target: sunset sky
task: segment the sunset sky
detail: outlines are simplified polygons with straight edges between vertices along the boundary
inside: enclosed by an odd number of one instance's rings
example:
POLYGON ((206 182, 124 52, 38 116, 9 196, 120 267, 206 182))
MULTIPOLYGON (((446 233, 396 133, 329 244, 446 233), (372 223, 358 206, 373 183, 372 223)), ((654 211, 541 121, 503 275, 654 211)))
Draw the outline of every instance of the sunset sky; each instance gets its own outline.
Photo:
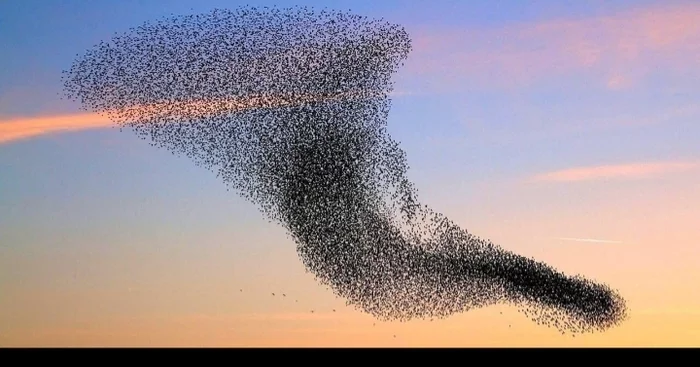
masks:
POLYGON ((440 0, 290 1, 10 0, 0 2, 0 346, 700 346, 700 143, 700 1, 595 0, 583 1, 452 1, 440 0), (571 337, 533 323, 511 307, 497 306, 471 311, 438 321, 379 322, 347 305, 307 274, 283 228, 268 223, 254 205, 228 191, 216 175, 164 150, 156 149, 127 130, 120 132, 108 118, 80 110, 77 104, 61 99, 61 71, 69 68, 76 55, 115 34, 160 16, 196 13, 242 5, 304 5, 342 9, 404 25, 415 48, 398 75, 388 129, 406 152, 421 200, 473 233, 513 251, 542 260, 569 274, 581 274, 615 287, 627 299, 631 319, 608 332, 571 337))

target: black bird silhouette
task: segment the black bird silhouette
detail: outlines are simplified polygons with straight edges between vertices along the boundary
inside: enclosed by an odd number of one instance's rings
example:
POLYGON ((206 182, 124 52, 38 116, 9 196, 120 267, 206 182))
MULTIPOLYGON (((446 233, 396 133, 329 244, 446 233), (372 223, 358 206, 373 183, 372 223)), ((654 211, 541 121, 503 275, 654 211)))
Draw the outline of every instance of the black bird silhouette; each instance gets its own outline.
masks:
POLYGON ((63 76, 66 97, 80 102, 86 110, 99 112, 157 146, 191 158, 195 163, 214 171, 230 188, 257 205, 266 217, 282 225, 296 244, 301 261, 317 280, 354 306, 383 320, 441 317, 488 305, 507 303, 528 311, 527 316, 540 323, 574 332, 606 330, 626 318, 626 304, 619 294, 607 286, 578 276, 568 276, 543 263, 510 252, 472 234, 418 201, 417 191, 407 177, 409 167, 403 151, 389 135, 386 126, 394 85, 391 77, 411 52, 411 39, 401 26, 345 12, 307 8, 267 9, 244 7, 233 10, 217 9, 205 14, 177 16, 147 23, 87 50, 63 76))

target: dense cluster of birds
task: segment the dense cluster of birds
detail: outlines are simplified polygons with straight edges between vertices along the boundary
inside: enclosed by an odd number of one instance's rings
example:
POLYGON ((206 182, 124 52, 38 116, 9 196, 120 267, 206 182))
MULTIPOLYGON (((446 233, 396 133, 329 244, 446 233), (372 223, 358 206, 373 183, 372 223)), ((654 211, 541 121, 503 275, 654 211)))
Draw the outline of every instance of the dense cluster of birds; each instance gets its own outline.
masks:
POLYGON ((215 10, 205 14, 167 17, 141 25, 100 44, 82 54, 64 74, 65 94, 88 110, 101 113, 159 147, 190 158, 218 174, 228 186, 258 206, 266 217, 281 224, 296 244, 300 259, 315 277, 352 305, 382 320, 443 317, 477 307, 500 303, 515 304, 536 322, 571 332, 605 330, 626 318, 626 304, 617 292, 606 286, 578 276, 570 277, 543 263, 507 251, 464 230, 417 200, 416 189, 407 178, 408 167, 404 153, 386 130, 393 86, 392 77, 412 50, 408 33, 398 25, 341 11, 290 8, 286 9, 244 7, 232 10, 215 10))

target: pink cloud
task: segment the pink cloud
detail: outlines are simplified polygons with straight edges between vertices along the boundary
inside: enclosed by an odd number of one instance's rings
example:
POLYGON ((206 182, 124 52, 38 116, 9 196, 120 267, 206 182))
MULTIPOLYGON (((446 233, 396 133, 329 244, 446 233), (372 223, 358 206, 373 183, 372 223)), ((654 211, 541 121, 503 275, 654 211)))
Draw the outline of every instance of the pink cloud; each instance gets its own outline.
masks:
POLYGON ((53 116, 41 116, 25 118, 17 118, 4 120, 0 121, 0 144, 31 138, 47 134, 109 127, 113 125, 113 122, 105 116, 92 113, 86 113, 82 114, 59 115, 53 116))
MULTIPOLYGON (((227 99, 173 103, 156 103, 148 105, 128 107, 117 111, 109 111, 102 114, 94 113, 89 113, 12 118, 0 119, 0 144, 37 137, 41 135, 70 132, 109 127, 117 125, 117 122, 127 121, 132 116, 148 117, 154 119, 165 116, 179 116, 184 119, 189 118, 202 118, 208 115, 224 111, 238 111, 250 108, 270 106, 281 106, 319 100, 323 98, 327 100, 349 98, 362 98, 370 95, 366 93, 348 93, 340 95, 320 97, 311 95, 269 96, 254 97, 235 99, 227 99)), ((398 96, 407 95, 407 92, 394 92, 391 96, 398 96)))
POLYGON ((424 74, 438 74, 453 83, 478 82, 488 85, 508 86, 548 77, 588 72, 599 78, 601 85, 617 88, 635 79, 640 79, 660 68, 669 71, 683 73, 696 72, 695 67, 700 59, 700 3, 677 6, 662 6, 628 11, 610 15, 576 20, 553 20, 537 23, 516 25, 497 29, 446 29, 422 32, 415 35, 414 52, 406 67, 413 73, 424 74))
POLYGON ((654 163, 640 163, 616 165, 607 165, 566 169, 537 175, 531 178, 529 182, 572 182, 598 180, 621 178, 646 178, 666 174, 686 171, 698 167, 698 163, 692 162, 656 162, 654 163))

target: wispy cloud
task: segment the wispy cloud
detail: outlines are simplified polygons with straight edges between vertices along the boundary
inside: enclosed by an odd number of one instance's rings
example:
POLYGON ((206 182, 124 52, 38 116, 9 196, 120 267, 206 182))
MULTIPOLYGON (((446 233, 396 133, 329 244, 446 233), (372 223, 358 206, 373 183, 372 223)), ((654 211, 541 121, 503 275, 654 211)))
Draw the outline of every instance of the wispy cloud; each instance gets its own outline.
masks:
POLYGON ((427 74, 439 74, 445 78, 441 82, 462 86, 466 82, 478 82, 480 86, 506 86, 559 75, 589 73, 600 81, 600 86, 617 89, 627 86, 651 73, 661 70, 677 73, 697 73, 696 64, 700 56, 700 4, 692 3, 683 5, 671 4, 658 5, 601 16, 570 20, 558 19, 491 29, 455 29, 427 30, 416 33, 414 52, 406 66, 414 73, 427 74))
MULTIPOLYGON (((252 108, 269 107, 276 107, 323 100, 335 100, 353 98, 364 98, 372 95, 366 92, 364 93, 347 93, 323 97, 308 95, 270 96, 202 101, 157 103, 140 106, 134 106, 116 111, 108 111, 102 114, 94 113, 84 113, 63 115, 27 117, 0 119, 0 144, 37 137, 41 135, 71 132, 115 126, 119 122, 127 121, 130 117, 137 116, 155 119, 166 116, 177 116, 183 120, 206 117, 224 111, 233 112, 252 108)), ((402 96, 411 94, 407 92, 395 92, 389 96, 402 96)))
POLYGON ((41 116, 25 118, 17 118, 4 120, 0 121, 0 144, 7 143, 12 141, 21 140, 52 133, 74 131, 108 127, 113 125, 113 122, 108 118, 99 114, 91 113, 85 113, 81 114, 62 115, 52 116, 41 116))
POLYGON ((597 180, 624 178, 646 178, 671 173, 686 171, 698 167, 698 163, 694 162, 655 162, 653 163, 639 163, 615 165, 608 165, 574 168, 561 170, 540 174, 533 177, 528 180, 530 182, 571 182, 597 180))
POLYGON ((560 237, 555 238, 555 239, 563 241, 583 242, 594 243, 605 243, 616 244, 620 244, 624 243, 622 241, 608 240, 599 239, 583 238, 578 238, 560 237))

